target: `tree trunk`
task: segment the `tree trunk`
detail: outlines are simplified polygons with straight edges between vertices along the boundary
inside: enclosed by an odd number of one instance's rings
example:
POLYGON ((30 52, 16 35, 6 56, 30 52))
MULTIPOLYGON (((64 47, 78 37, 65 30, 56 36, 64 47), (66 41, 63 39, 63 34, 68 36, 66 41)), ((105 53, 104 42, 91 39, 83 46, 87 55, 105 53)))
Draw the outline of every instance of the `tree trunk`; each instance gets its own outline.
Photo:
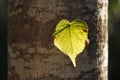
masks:
POLYGON ((97 24, 97 34, 96 32, 97 36, 97 44, 98 46, 97 53, 99 56, 97 60, 98 70, 101 72, 97 75, 99 75, 98 78, 98 80, 108 80, 108 0, 98 0, 98 4, 97 5, 98 9, 97 20, 98 21, 97 24))
POLYGON ((102 0, 100 1, 94 0, 45 0, 10 0, 9 3, 9 20, 8 35, 9 67, 9 80, 107 80, 107 48, 108 44, 107 43, 108 36, 107 35, 107 0, 102 0), (69 58, 57 49, 53 44, 53 37, 52 35, 56 26, 56 25, 60 20, 64 18, 70 20, 77 19, 81 19, 88 23, 89 29, 89 35, 90 43, 83 52, 82 54, 78 55, 76 60, 77 66, 75 69, 72 64, 72 63, 69 58))

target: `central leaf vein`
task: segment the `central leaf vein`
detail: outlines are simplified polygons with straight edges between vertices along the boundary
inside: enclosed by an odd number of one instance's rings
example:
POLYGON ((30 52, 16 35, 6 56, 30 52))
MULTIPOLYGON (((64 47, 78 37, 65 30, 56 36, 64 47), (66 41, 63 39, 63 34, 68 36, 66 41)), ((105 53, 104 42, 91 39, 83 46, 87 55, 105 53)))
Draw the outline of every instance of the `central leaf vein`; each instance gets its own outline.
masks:
POLYGON ((69 36, 70 40, 71 50, 72 52, 71 53, 73 54, 73 48, 72 41, 71 37, 72 39, 70 27, 68 27, 69 29, 69 36))

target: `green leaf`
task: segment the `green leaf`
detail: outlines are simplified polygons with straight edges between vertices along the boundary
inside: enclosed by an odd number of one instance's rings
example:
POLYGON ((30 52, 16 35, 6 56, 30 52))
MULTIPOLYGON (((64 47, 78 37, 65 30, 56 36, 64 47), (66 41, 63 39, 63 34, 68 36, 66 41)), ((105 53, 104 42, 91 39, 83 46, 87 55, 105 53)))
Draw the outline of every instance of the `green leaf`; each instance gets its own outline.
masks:
POLYGON ((87 39, 88 33, 88 27, 86 23, 80 20, 76 20, 78 19, 72 21, 72 22, 67 21, 69 20, 64 19, 62 20, 57 24, 54 34, 53 33, 54 39, 54 45, 61 51, 68 56, 69 56, 69 57, 71 60, 75 68, 76 66, 76 59, 77 55, 81 53, 84 49, 86 45, 85 44, 87 39))

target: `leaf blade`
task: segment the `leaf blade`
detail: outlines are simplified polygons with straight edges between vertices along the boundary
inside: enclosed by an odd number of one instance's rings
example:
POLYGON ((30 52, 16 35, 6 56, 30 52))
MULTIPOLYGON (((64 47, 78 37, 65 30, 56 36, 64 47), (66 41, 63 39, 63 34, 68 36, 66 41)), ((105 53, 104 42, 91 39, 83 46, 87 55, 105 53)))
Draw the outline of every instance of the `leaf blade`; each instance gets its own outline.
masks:
POLYGON ((74 20, 70 23, 69 21, 64 19, 65 20, 61 20, 56 27, 55 32, 53 35, 55 36, 54 43, 55 46, 61 51, 68 56, 69 56, 69 57, 71 60, 74 66, 75 67, 76 67, 76 63, 75 60, 78 54, 79 54, 84 50, 85 46, 85 41, 87 40, 88 28, 87 24, 84 22, 80 20, 74 20))

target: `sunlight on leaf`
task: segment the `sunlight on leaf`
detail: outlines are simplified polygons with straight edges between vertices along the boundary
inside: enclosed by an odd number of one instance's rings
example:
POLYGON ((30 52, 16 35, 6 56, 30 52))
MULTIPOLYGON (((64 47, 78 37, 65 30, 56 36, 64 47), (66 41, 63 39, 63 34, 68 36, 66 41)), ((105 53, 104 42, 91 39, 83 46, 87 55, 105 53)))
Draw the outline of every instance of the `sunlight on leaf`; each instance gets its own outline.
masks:
POLYGON ((76 66, 76 59, 77 55, 81 53, 84 49, 86 45, 86 42, 88 34, 88 27, 86 23, 80 20, 76 20, 78 19, 72 21, 72 22, 67 21, 69 20, 64 19, 62 20, 57 24, 54 34, 53 33, 54 39, 54 45, 61 51, 65 54, 68 55, 72 62, 75 68, 76 66))

